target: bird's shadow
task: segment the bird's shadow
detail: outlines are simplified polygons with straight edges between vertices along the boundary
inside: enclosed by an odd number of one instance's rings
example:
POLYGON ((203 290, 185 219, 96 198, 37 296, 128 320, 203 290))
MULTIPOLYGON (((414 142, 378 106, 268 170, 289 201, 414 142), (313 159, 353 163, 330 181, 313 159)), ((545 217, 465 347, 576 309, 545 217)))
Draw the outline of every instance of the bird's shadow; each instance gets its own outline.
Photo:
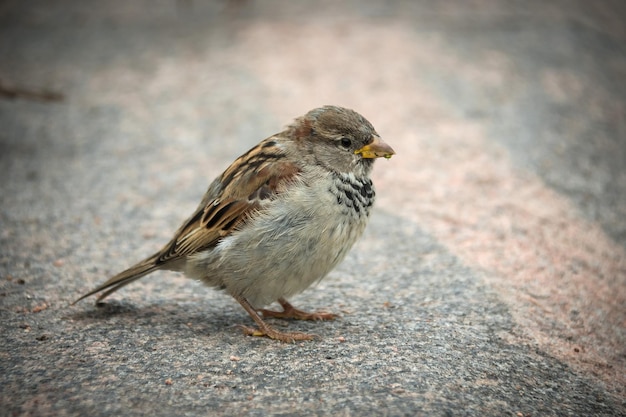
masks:
MULTIPOLYGON (((107 300, 81 310, 67 314, 67 318, 91 327, 106 324, 115 328, 132 326, 136 327, 157 328, 161 331, 165 329, 171 329, 171 333, 180 335, 181 329, 187 328, 196 335, 219 334, 233 334, 240 333, 237 325, 255 326, 247 314, 236 305, 219 305, 213 304, 204 309, 199 302, 189 302, 177 303, 167 302, 144 305, 138 305, 127 301, 107 300)), ((297 320, 265 319, 274 326, 287 330, 306 331, 307 324, 297 320)))
POLYGON ((127 326, 164 329, 171 328, 173 333, 180 333, 181 328, 192 329, 194 333, 205 334, 213 334, 232 330, 237 324, 248 324, 249 320, 246 314, 237 311, 236 306, 214 306, 204 309, 197 303, 173 303, 169 302, 144 305, 138 305, 125 301, 109 300, 66 315, 68 319, 87 325, 105 324, 116 327, 127 326))

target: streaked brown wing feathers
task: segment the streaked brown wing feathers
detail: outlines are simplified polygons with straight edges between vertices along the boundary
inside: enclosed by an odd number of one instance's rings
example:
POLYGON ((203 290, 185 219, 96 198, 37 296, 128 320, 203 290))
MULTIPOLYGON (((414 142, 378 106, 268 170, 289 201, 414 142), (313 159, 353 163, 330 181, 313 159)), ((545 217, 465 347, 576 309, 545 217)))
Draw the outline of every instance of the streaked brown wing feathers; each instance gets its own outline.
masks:
POLYGON ((225 172, 221 179, 227 176, 227 181, 222 183, 220 196, 200 207, 196 211, 177 232, 174 238, 161 252, 157 263, 164 263, 214 246, 219 239, 229 234, 234 229, 244 223, 255 212, 262 209, 264 200, 269 200, 284 190, 287 185, 296 177, 299 171, 295 165, 270 158, 264 163, 257 163, 253 166, 239 160, 234 162, 247 166, 246 174, 232 175, 232 166, 225 172))

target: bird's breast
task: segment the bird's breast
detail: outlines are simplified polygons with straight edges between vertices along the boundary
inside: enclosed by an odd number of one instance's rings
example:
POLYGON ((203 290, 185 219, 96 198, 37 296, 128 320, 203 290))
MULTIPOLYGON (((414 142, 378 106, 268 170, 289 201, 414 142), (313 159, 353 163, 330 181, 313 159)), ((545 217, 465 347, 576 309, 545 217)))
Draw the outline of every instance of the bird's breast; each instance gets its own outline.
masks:
POLYGON ((345 256, 364 230, 375 195, 371 180, 367 178, 360 179, 350 175, 335 174, 323 178, 303 183, 268 203, 261 212, 251 218, 239 229, 223 239, 215 248, 211 257, 199 258, 194 270, 206 268, 205 283, 225 288, 228 292, 246 297, 253 305, 259 307, 275 301, 281 297, 288 297, 302 291, 328 274, 345 256))

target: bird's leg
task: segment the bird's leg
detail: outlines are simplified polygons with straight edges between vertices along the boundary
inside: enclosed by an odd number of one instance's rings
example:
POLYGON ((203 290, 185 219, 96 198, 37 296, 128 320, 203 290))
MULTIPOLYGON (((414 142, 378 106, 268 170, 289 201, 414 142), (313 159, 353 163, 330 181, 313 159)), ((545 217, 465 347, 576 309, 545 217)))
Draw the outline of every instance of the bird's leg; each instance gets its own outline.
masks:
POLYGON ((332 320, 338 317, 336 314, 325 312, 318 312, 310 313, 297 309, 286 300, 283 298, 279 298, 278 301, 283 308, 283 312, 262 309, 260 311, 264 318, 268 317, 279 318, 288 318, 300 320, 332 320))
POLYGON ((273 339, 291 343, 300 340, 311 340, 317 336, 308 334, 296 332, 287 333, 281 332, 271 327, 265 322, 246 298, 239 296, 233 296, 248 313, 258 326, 258 328, 254 328, 242 325, 238 326, 243 329, 244 333, 251 336, 265 336, 273 339))

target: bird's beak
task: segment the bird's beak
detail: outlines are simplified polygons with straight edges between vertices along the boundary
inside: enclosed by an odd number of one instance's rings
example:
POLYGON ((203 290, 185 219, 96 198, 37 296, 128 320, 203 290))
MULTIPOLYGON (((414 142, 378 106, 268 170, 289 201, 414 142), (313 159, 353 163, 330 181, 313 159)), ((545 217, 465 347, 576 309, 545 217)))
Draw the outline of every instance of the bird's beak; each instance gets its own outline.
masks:
POLYGON ((353 152, 356 154, 360 154, 363 158, 374 158, 383 157, 387 159, 392 158, 390 157, 396 153, 389 145, 384 142, 377 136, 373 136, 373 141, 370 143, 353 152))

